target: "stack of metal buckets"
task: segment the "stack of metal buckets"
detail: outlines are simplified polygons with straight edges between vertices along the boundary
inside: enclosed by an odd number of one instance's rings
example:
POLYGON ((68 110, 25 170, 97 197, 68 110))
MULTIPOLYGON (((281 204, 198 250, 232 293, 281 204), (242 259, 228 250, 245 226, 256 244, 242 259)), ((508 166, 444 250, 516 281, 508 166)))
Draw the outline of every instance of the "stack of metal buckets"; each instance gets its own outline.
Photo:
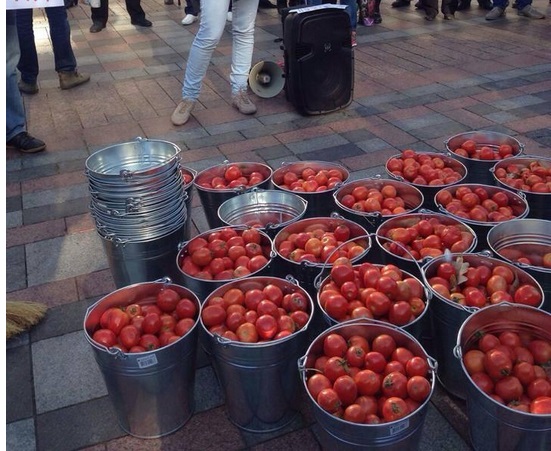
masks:
POLYGON ((166 276, 174 278, 177 269, 175 263, 179 244, 184 241, 188 214, 186 204, 187 197, 180 167, 179 147, 167 141, 136 138, 136 140, 108 147, 94 153, 86 161, 86 170, 91 198, 90 209, 103 244, 116 285, 120 288, 135 283, 155 280, 166 276))

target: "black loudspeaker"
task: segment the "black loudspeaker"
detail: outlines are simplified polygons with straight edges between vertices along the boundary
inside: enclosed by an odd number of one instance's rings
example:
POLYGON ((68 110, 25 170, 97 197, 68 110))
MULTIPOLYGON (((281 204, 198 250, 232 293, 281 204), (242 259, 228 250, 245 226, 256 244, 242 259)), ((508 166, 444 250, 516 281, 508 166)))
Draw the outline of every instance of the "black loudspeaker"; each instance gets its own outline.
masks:
POLYGON ((283 24, 284 65, 286 82, 285 86, 287 98, 302 115, 315 115, 329 113, 346 107, 352 102, 354 78, 354 62, 351 41, 351 28, 349 16, 344 9, 332 7, 309 7, 289 10, 285 16, 283 24))

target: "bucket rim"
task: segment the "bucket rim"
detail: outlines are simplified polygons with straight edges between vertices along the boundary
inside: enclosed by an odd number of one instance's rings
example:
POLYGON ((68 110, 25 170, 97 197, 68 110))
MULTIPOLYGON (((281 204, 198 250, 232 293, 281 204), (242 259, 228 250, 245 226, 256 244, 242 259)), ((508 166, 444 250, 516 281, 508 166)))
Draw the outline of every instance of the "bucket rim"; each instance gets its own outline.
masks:
POLYGON ((197 172, 192 183, 199 192, 227 194, 230 193, 238 193, 245 192, 253 188, 258 187, 270 181, 271 176, 273 172, 272 168, 268 165, 264 163, 252 161, 245 161, 231 162, 226 160, 222 163, 213 165, 197 172), (232 165, 238 165, 244 168, 261 168, 265 170, 264 177, 262 181, 254 185, 243 187, 223 189, 211 188, 200 185, 202 177, 206 176, 209 172, 213 172, 217 170, 221 170, 232 165))
POLYGON ((515 190, 522 193, 526 195, 540 196, 541 195, 543 199, 547 196, 551 196, 551 192, 545 193, 535 192, 527 190, 521 189, 517 190, 511 186, 508 185, 502 181, 497 177, 495 171, 510 164, 514 164, 519 163, 528 165, 529 163, 537 161, 545 161, 551 168, 551 157, 547 157, 534 155, 523 154, 509 158, 504 160, 498 161, 490 168, 494 181, 501 187, 511 190, 515 190))
POLYGON ((474 130, 456 134, 446 139, 444 143, 447 150, 456 158, 461 161, 465 161, 483 165, 489 167, 495 164, 495 160, 478 160, 468 157, 464 157, 455 153, 450 147, 451 142, 460 138, 468 139, 472 139, 476 141, 478 145, 482 146, 486 145, 493 146, 497 146, 492 142, 487 143, 485 142, 479 142, 473 138, 485 135, 491 137, 489 139, 494 138, 494 140, 499 139, 513 142, 513 157, 518 156, 523 154, 525 145, 516 138, 505 133, 488 130, 474 130))
POLYGON ((308 197, 312 195, 333 192, 349 180, 351 175, 349 170, 345 166, 340 163, 320 160, 297 160, 299 161, 286 162, 282 162, 280 166, 274 170, 271 176, 271 180, 275 188, 282 191, 290 193, 298 193, 283 186, 274 179, 278 178, 283 173, 293 169, 294 167, 307 166, 316 166, 320 169, 338 169, 343 176, 342 182, 334 187, 321 191, 311 192, 301 191, 299 195, 308 197))

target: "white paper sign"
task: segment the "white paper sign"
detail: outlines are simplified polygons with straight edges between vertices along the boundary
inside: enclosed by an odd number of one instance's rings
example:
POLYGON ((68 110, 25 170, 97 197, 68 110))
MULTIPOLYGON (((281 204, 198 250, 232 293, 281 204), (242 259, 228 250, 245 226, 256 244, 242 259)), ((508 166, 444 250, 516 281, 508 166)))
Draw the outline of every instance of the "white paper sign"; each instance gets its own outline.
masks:
POLYGON ((11 10, 18 9, 41 8, 59 6, 64 6, 64 0, 6 0, 6 9, 11 10))

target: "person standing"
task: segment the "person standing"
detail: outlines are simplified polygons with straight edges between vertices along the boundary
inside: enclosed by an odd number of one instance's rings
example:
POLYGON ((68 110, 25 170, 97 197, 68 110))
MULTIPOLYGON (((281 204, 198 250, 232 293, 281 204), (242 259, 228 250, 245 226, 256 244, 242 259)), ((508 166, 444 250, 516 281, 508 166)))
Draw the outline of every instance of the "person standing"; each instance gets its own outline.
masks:
MULTIPOLYGON (((200 25, 191 47, 183 81, 182 94, 182 99, 171 116, 171 120, 174 125, 183 125, 188 121, 191 113, 199 97, 203 81, 213 53, 219 42, 226 25, 227 13, 230 0, 201 0, 201 12, 200 25)), ((230 82, 232 98, 232 105, 243 114, 252 114, 256 113, 256 107, 250 99, 247 92, 248 86, 248 75, 250 70, 253 54, 255 21, 258 8, 259 0, 239 0, 233 2, 232 39, 232 57, 230 77, 230 82)))
MULTIPOLYGON (((108 0, 101 0, 99 8, 91 7, 91 18, 93 23, 90 29, 91 34, 99 32, 105 28, 107 23, 108 17, 109 5, 108 0)), ((131 19, 131 24, 143 27, 151 27, 153 23, 145 18, 145 13, 141 5, 141 0, 125 0, 127 10, 131 19)))
POLYGON ((6 148, 13 149, 26 153, 35 153, 40 152, 46 149, 46 144, 41 140, 30 135, 27 131, 26 115, 23 100, 17 85, 17 65, 20 55, 16 18, 17 12, 14 10, 6 10, 6 121, 6 148))
MULTIPOLYGON (((71 31, 65 6, 44 8, 48 20, 50 36, 54 53, 55 69, 58 74, 60 89, 70 89, 89 81, 90 75, 79 73, 76 68, 77 64, 71 43, 71 31)), ((18 86, 20 91, 27 94, 36 94, 39 90, 37 82, 39 71, 39 65, 33 26, 33 9, 19 9, 16 14, 17 30, 20 52, 20 57, 17 67, 21 73, 21 79, 18 86)))

